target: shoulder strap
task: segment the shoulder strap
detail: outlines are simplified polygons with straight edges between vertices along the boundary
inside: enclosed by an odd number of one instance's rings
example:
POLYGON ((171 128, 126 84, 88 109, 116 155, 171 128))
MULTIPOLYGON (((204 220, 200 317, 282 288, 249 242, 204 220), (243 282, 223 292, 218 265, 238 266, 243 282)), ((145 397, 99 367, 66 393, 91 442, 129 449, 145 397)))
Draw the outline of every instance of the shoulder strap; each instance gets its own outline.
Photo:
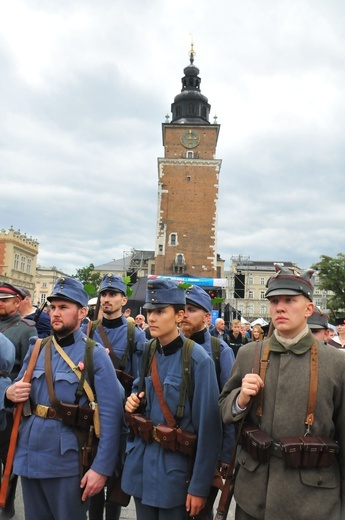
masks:
POLYGON ((219 388, 221 388, 220 381, 220 359, 221 343, 219 339, 211 335, 211 339, 212 357, 215 364, 217 380, 219 388))
POLYGON ((156 349, 157 345, 157 340, 152 338, 145 346, 141 368, 140 374, 140 378, 138 386, 138 395, 145 389, 145 378, 150 371, 152 362, 156 349))
POLYGON ((191 366, 192 350, 195 342, 191 340, 186 338, 183 343, 181 355, 182 367, 182 381, 180 391, 179 399, 176 416, 178 424, 184 416, 186 394, 188 395, 190 403, 192 403, 194 389, 193 386, 191 366))
POLYGON ((98 325, 101 321, 100 318, 99 320, 89 321, 87 325, 86 335, 90 338, 92 339, 95 331, 98 325))
POLYGON ((162 385, 159 377, 157 365, 157 354, 155 351, 152 361, 152 381, 155 392, 157 398, 167 424, 171 428, 175 428, 176 424, 175 419, 168 406, 164 398, 164 393, 162 385))

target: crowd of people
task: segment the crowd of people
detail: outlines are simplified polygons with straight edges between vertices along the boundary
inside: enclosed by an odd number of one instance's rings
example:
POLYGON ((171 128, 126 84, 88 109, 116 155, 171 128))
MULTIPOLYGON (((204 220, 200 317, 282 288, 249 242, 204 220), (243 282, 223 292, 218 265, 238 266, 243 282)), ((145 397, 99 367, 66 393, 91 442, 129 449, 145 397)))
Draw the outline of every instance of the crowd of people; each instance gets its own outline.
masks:
POLYGON ((138 520, 177 520, 191 518, 211 520, 214 514, 212 500, 228 474, 229 465, 236 455, 236 477, 235 484, 236 520, 345 519, 344 490, 345 399, 345 316, 337 319, 337 335, 332 335, 327 315, 313 305, 312 271, 296 273, 277 265, 275 275, 268 281, 266 295, 270 305, 271 323, 269 330, 234 319, 228 328, 221 316, 212 323, 212 300, 200 286, 181 287, 170 278, 148 279, 144 311, 132 318, 127 306, 126 285, 120 276, 108 272, 102 279, 93 316, 89 314, 87 294, 79 280, 67 277, 58 279, 52 293, 48 298, 49 309, 34 308, 29 290, 6 283, 0 283, 0 452, 3 472, 10 455, 10 439, 18 436, 7 498, 0 515, 3 519, 14 517, 17 477, 21 477, 26 520, 86 520, 118 520, 127 497, 133 496, 138 520), (15 410, 23 406, 20 428, 13 419, 15 410))

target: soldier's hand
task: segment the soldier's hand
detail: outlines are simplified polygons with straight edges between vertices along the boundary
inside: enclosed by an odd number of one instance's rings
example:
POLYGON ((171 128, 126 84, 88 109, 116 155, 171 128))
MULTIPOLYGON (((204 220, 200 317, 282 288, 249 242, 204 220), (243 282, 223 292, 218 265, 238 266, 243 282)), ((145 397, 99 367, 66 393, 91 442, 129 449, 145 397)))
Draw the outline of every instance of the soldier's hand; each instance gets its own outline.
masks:
POLYGON ((249 402, 251 397, 257 395, 259 391, 264 385, 262 380, 259 375, 250 373, 245 375, 245 376, 242 380, 242 385, 240 393, 238 397, 238 401, 237 402, 240 408, 245 408, 249 402))
POLYGON ((31 387, 31 383, 27 382, 24 382, 22 377, 22 379, 16 382, 10 386, 6 389, 6 397, 11 401, 16 403, 21 402, 25 402, 28 398, 30 393, 31 387))
POLYGON ((107 477, 103 475, 98 473, 91 469, 89 469, 82 478, 81 482, 80 487, 84 489, 81 499, 84 502, 87 498, 92 496, 100 492, 105 485, 107 477))
POLYGON ((202 497, 196 496, 189 494, 187 494, 186 501, 186 510, 189 514, 190 518, 198 515, 204 507, 205 507, 207 498, 206 497, 202 497))
POLYGON ((141 399, 142 399, 146 393, 142 392, 138 395, 134 393, 132 393, 127 399, 125 406, 125 410, 128 412, 132 413, 139 407, 141 399))

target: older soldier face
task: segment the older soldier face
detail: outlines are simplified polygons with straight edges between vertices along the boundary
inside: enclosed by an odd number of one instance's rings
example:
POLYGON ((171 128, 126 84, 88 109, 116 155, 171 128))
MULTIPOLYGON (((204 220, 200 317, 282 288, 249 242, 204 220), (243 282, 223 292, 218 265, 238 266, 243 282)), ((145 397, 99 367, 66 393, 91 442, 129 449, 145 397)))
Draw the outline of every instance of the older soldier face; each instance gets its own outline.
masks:
POLYGON ((68 300, 52 299, 50 315, 52 328, 59 338, 65 337, 80 328, 81 320, 85 318, 87 314, 87 307, 82 307, 68 300))
POLYGON ((4 298, 0 298, 0 319, 2 318, 6 318, 18 312, 20 301, 19 297, 14 296, 16 297, 4 298))

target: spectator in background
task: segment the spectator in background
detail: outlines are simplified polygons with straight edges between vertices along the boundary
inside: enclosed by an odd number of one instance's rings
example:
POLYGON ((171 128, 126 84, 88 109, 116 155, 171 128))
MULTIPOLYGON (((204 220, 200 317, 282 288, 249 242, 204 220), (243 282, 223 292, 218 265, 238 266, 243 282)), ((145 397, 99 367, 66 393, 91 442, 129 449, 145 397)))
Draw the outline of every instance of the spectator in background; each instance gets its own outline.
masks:
POLYGON ((21 291, 25 294, 25 298, 20 301, 19 310, 20 315, 24 318, 34 321, 35 323, 39 338, 43 338, 48 337, 51 333, 51 327, 50 318, 48 314, 42 309, 34 307, 32 303, 30 291, 26 288, 20 287, 21 291))
POLYGON ((245 334, 248 340, 251 340, 252 338, 252 334, 251 327, 250 323, 246 323, 244 328, 245 330, 245 334))
POLYGON ((210 334, 224 341, 229 345, 229 335, 225 327, 225 323, 223 318, 217 318, 215 322, 215 328, 211 330, 210 329, 210 334))
POLYGON ((256 324, 258 325, 254 325, 252 331, 252 341, 262 341, 264 337, 264 332, 260 325, 256 324))
POLYGON ((231 330, 229 334, 229 344, 233 351, 236 358, 238 351, 241 346, 242 345, 248 343, 248 339, 247 338, 242 336, 241 329, 241 323, 239 320, 235 319, 234 321, 233 319, 231 326, 231 330))

